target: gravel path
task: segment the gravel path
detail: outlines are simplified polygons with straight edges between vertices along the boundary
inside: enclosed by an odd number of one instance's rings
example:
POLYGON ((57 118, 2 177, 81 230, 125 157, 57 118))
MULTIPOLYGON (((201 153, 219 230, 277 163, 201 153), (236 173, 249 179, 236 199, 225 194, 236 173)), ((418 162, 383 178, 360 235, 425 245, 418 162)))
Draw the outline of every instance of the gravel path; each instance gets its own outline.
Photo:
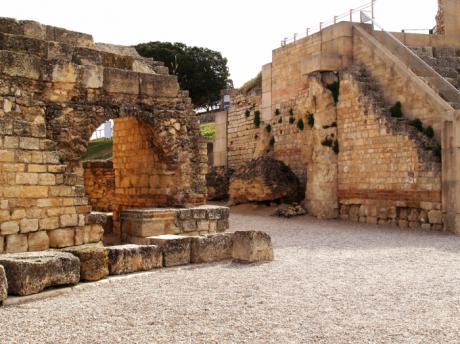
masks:
POLYGON ((318 221, 308 216, 286 220, 267 216, 267 209, 252 209, 251 215, 246 207, 232 208, 231 223, 232 229, 260 229, 271 233, 275 248, 275 262, 253 265, 239 265, 228 262, 160 270, 75 293, 17 306, 0 308, 0 343, 259 343, 460 343, 460 237, 446 234, 415 231, 403 231, 390 227, 374 226, 335 221, 318 221))

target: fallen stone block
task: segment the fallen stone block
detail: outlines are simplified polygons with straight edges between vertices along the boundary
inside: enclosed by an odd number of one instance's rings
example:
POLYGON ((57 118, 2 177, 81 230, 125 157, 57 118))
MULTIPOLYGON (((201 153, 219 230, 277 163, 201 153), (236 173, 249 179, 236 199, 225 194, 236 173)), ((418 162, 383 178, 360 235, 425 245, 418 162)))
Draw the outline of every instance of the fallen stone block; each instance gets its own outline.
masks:
POLYGON ((2 305, 4 300, 7 298, 8 286, 6 274, 4 269, 3 266, 0 265, 0 306, 2 305))
POLYGON ((203 263, 219 261, 233 258, 232 256, 233 233, 221 233, 217 234, 213 234, 204 236, 196 237, 192 237, 191 244, 191 254, 190 259, 191 263, 203 263))
POLYGON ((236 231, 233 236, 233 241, 232 258, 236 261, 244 263, 263 261, 272 261, 274 258, 271 237, 267 233, 259 231, 236 231))
POLYGON ((75 247, 71 247, 63 249, 62 251, 70 253, 77 257, 80 261, 80 279, 84 281, 96 281, 101 279, 109 275, 108 262, 108 253, 106 249, 100 245, 89 244, 75 247))
POLYGON ((163 265, 163 260, 162 251, 160 247, 153 245, 140 245, 129 244, 123 245, 105 247, 108 254, 108 266, 110 275, 118 275, 141 271, 146 271, 162 267, 163 265))
POLYGON ((25 296, 37 293, 48 287, 63 285, 73 285, 78 283, 80 279, 80 263, 78 258, 71 254, 66 252, 52 251, 44 252, 30 252, 0 255, 0 265, 4 266, 8 282, 8 294, 13 295, 25 296))
POLYGON ((157 245, 162 248, 164 259, 164 266, 168 267, 189 264, 190 262, 190 250, 192 237, 183 236, 179 235, 162 235, 158 236, 149 237, 150 244, 157 245))

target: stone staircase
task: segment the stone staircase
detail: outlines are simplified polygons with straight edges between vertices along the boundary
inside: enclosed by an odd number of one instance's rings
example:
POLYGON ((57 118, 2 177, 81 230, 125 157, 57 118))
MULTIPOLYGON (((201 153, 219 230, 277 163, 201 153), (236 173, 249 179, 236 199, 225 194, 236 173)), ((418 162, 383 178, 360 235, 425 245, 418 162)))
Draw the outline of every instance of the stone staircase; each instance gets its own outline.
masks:
MULTIPOLYGON (((460 90, 460 49, 450 48, 420 47, 422 48, 411 48, 417 55, 450 83, 457 89, 460 90)), ((460 109, 460 103, 450 102, 449 103, 454 109, 460 109)), ((430 83, 429 78, 420 76, 429 86, 430 83)))
POLYGON ((361 65, 353 65, 345 70, 346 73, 350 73, 358 84, 361 91, 364 96, 361 101, 372 108, 379 119, 392 134, 407 135, 410 139, 414 141, 419 149, 419 155, 420 161, 431 169, 434 165, 438 165, 441 160, 441 147, 434 137, 431 138, 411 124, 413 121, 406 117, 392 117, 390 108, 395 104, 388 104, 384 98, 384 94, 365 66, 361 65))

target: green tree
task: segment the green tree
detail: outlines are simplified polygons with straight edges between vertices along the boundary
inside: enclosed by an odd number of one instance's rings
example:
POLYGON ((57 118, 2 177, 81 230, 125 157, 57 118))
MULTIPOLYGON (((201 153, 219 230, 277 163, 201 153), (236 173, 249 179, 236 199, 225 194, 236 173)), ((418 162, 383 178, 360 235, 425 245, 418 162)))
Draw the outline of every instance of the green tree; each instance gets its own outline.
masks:
POLYGON ((216 106, 220 100, 220 90, 233 86, 228 67, 226 58, 222 57, 221 53, 206 48, 198 47, 190 47, 181 43, 157 42, 142 43, 135 46, 136 49, 141 56, 153 58, 155 60, 164 62, 168 68, 170 73, 177 75, 181 89, 188 90, 195 108, 207 108, 208 110, 216 106))

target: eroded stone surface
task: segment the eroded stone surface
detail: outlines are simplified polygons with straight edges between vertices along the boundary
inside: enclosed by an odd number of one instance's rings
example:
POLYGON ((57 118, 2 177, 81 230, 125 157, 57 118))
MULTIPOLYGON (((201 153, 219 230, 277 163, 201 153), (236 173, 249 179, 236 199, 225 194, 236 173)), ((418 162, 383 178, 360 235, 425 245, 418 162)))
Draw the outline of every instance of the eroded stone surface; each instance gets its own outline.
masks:
POLYGON ((236 261, 246 263, 262 261, 272 261, 274 258, 273 249, 270 236, 267 233, 259 231, 235 231, 233 238, 232 258, 236 261))
POLYGON ((258 201, 291 200, 297 200, 303 196, 299 193, 301 190, 299 180, 289 167, 282 162, 269 157, 261 157, 246 164, 237 169, 230 178, 229 199, 233 204, 258 201))
POLYGON ((0 306, 1 306, 3 302, 7 297, 8 288, 8 284, 6 274, 4 269, 3 266, 0 265, 0 306))
POLYGON ((105 248, 108 253, 109 265, 109 271, 110 275, 117 275, 130 273, 140 271, 146 271, 162 267, 163 260, 162 251, 160 247, 153 245, 139 245, 129 244, 127 245, 110 246, 105 248))
POLYGON ((190 262, 191 243, 192 237, 183 236, 179 235, 162 235, 158 236, 149 237, 150 244, 157 245, 162 248, 164 259, 164 266, 168 267, 189 264, 190 262))
POLYGON ((233 233, 219 233, 209 235, 196 237, 192 237, 191 246, 191 254, 190 259, 191 263, 204 263, 230 259, 232 258, 233 233))
POLYGON ((100 244, 90 244, 75 247, 71 247, 63 249, 64 252, 68 252, 72 254, 77 257, 80 261, 80 279, 86 281, 96 281, 101 279, 109 275, 108 262, 108 253, 106 249, 100 244))
POLYGON ((70 285, 77 284, 80 279, 80 264, 79 259, 70 253, 55 251, 48 251, 44 252, 32 252, 0 255, 0 263, 5 269, 8 282, 8 294, 23 296, 37 293, 48 287, 63 285, 70 285))

